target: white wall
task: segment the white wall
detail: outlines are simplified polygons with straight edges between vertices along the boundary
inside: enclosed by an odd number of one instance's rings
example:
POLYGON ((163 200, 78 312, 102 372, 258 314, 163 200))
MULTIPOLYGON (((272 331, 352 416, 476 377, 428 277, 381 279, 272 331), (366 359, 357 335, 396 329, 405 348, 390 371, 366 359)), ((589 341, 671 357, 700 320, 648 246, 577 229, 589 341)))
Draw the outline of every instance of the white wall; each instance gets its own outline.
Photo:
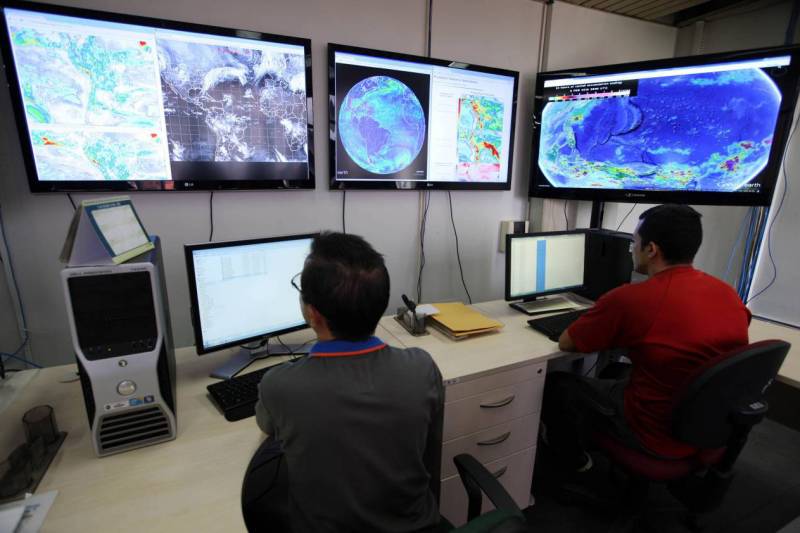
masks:
MULTIPOLYGON (((341 193, 328 191, 327 95, 327 42, 333 42, 424 55, 426 43, 427 5, 426 0, 299 0, 287 1, 230 0, 221 10, 218 2, 207 0, 140 1, 71 0, 68 5, 307 37, 312 43, 317 190, 312 191, 218 192, 214 195, 215 241, 341 228, 341 193)), ((524 217, 528 166, 525 154, 530 138, 525 116, 529 114, 539 37, 541 3, 525 0, 434 0, 432 53, 451 59, 513 69, 521 72, 512 192, 452 193, 465 273, 473 299, 483 300, 502 297, 504 259, 497 251, 499 220, 524 217)), ((29 193, 8 93, 4 88, 0 93, 0 195, 8 238, 29 323, 34 360, 46 365, 64 363, 72 359, 59 277, 58 256, 73 209, 64 195, 29 193)), ((162 237, 174 334, 179 346, 193 343, 182 244, 207 240, 209 227, 208 193, 136 193, 131 196, 149 232, 162 237)), ((391 309, 400 304, 400 293, 414 293, 417 264, 418 192, 347 192, 347 231, 363 235, 385 256, 392 280, 391 309)), ((426 241, 425 300, 462 299, 446 193, 433 192, 426 241)), ((0 329, 0 349, 12 349, 19 343, 14 327, 6 328, 13 314, 4 289, 0 291, 3 325, 0 329)), ((98 195, 75 194, 76 201, 98 195)))

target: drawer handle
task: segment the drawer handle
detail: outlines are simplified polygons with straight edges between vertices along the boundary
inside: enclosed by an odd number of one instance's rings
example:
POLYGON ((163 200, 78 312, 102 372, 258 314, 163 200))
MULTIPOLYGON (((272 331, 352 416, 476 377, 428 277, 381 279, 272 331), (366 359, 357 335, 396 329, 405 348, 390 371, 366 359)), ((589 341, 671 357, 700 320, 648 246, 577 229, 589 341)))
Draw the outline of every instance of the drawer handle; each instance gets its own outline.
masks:
POLYGON ((496 479, 498 479, 503 476, 506 472, 507 470, 507 466, 505 466, 503 467, 497 471, 492 474, 496 479))
POLYGON ((511 433, 510 431, 495 438, 489 440, 478 442, 477 443, 478 446, 487 446, 496 445, 501 443, 507 440, 510 437, 511 433))
POLYGON ((512 395, 504 399, 497 402, 486 404, 480 404, 480 408, 497 408, 505 406, 511 403, 515 399, 515 395, 512 395))

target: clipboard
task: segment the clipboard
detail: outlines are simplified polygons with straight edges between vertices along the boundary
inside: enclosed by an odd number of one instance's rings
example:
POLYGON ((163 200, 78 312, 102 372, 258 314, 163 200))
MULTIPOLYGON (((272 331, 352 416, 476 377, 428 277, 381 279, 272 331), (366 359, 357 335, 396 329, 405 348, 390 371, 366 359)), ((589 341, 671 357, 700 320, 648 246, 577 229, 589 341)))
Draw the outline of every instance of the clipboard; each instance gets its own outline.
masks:
POLYGON ((61 261, 71 267, 79 266, 120 264, 154 248, 142 223, 129 197, 119 196, 106 199, 83 201, 74 214, 60 256, 61 261))

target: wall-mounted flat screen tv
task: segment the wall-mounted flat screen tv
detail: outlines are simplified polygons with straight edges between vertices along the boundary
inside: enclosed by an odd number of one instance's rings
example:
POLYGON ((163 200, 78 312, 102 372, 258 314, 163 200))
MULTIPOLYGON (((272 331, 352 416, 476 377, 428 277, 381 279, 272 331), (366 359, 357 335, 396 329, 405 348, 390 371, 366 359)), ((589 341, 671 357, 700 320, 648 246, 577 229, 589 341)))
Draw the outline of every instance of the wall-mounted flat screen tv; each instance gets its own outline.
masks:
POLYGON ((330 185, 332 189, 451 189, 510 190, 518 79, 517 72, 444 60, 329 44, 330 185))
POLYGON ((644 203, 670 202, 731 205, 769 205, 790 129, 797 96, 800 67, 800 47, 785 47, 540 73, 537 77, 530 196, 644 203))
POLYGON ((0 40, 31 191, 70 191, 313 188, 310 40, 305 39, 41 4, 3 0, 0 40))

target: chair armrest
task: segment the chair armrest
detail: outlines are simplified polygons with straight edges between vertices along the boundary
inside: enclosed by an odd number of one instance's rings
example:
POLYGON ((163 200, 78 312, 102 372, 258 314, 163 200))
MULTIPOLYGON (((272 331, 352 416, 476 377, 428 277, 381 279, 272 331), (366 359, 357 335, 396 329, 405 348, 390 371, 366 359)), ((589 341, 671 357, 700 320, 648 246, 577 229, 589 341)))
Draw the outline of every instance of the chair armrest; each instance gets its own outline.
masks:
POLYGON ((496 509, 506 511, 523 518, 522 512, 503 486, 498 481, 482 464, 469 454, 459 454, 453 459, 468 496, 468 521, 476 518, 481 512, 482 496, 481 492, 485 493, 496 509))

